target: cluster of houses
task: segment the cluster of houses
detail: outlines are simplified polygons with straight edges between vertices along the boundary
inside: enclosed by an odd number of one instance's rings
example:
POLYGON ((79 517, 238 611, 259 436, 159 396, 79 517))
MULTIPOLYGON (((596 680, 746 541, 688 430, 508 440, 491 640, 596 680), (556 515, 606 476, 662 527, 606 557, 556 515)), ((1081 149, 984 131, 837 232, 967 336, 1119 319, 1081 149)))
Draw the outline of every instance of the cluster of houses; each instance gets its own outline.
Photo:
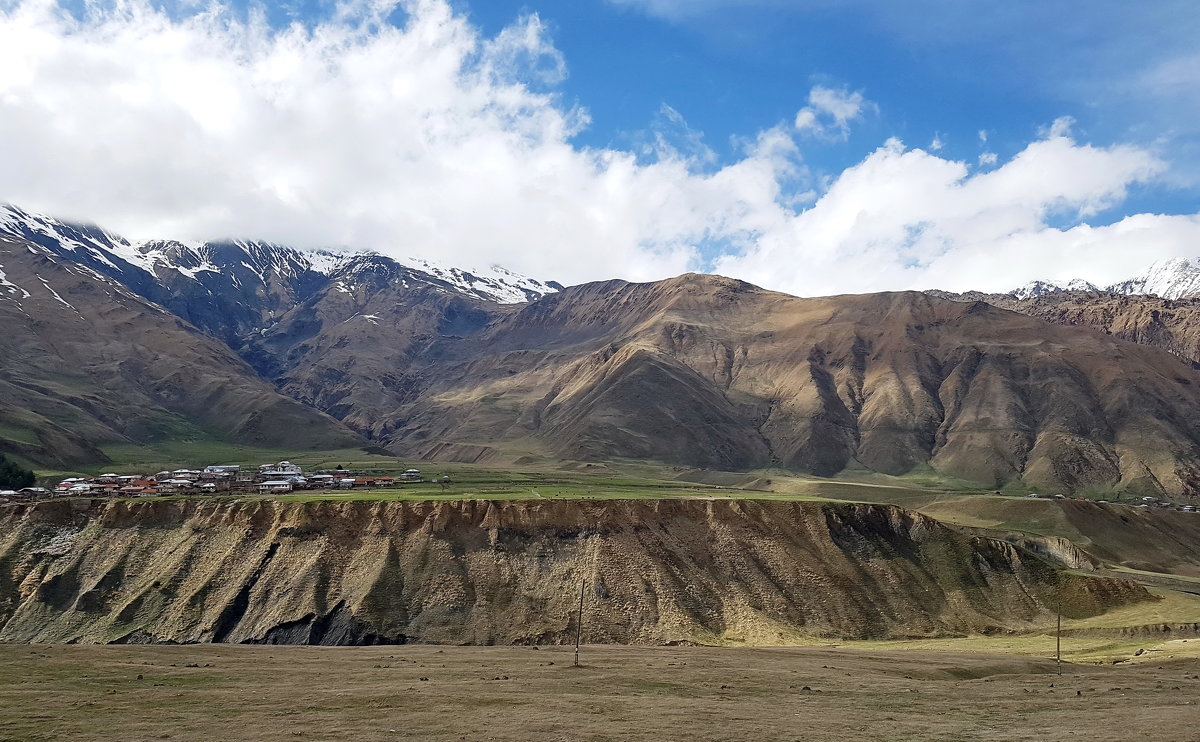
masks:
POLYGON ((301 490, 320 490, 366 488, 387 488, 426 481, 418 469, 409 469, 394 477, 341 470, 322 470, 306 474, 299 465, 286 461, 245 469, 237 465, 212 465, 200 470, 186 469, 159 472, 152 475, 122 475, 110 473, 92 477, 72 477, 64 479, 52 490, 37 487, 0 492, 0 498, 11 500, 27 500, 58 496, 80 497, 111 496, 123 497, 236 493, 280 494, 301 490))
MULTIPOLYGON (((1119 504, 1144 508, 1159 508, 1175 510, 1182 512, 1197 512, 1197 506, 1190 504, 1182 505, 1150 496, 1145 496, 1126 502, 1117 501, 1119 504)), ((1030 498, 1053 499, 1061 500, 1070 499, 1104 505, 1113 504, 1106 500, 1092 500, 1082 497, 1069 498, 1065 495, 1061 494, 1046 495, 1035 493, 1026 496, 1030 498)))

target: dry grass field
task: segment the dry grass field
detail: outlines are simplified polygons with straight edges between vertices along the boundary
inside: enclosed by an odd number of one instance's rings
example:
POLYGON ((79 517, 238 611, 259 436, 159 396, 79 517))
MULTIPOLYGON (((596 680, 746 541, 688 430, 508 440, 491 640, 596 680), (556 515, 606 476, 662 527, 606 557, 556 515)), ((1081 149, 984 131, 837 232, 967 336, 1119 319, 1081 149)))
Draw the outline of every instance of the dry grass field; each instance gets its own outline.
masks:
POLYGON ((276 742, 302 740, 506 740, 658 740, 1020 740, 1045 739, 1186 741, 1200 739, 1200 651, 1200 639, 1169 642, 1121 663, 1065 664, 1059 676, 1052 660, 1016 653, 998 654, 979 641, 975 651, 913 650, 860 647, 742 648, 584 646, 584 667, 573 668, 571 648, 403 646, 364 648, 206 646, 0 646, 0 740, 180 740, 276 742))

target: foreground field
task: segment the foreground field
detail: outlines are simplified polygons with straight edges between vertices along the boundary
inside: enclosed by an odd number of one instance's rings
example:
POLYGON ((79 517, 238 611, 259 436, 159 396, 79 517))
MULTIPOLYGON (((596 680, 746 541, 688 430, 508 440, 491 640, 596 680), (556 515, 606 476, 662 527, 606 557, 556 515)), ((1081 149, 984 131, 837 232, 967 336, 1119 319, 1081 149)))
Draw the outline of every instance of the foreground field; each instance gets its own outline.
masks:
POLYGON ((351 648, 208 646, 160 647, 0 646, 0 740, 252 740, 521 740, 1011 740, 1015 739, 1196 740, 1200 695, 1200 662, 1192 642, 1173 641, 1121 664, 1064 665, 1061 677, 1051 660, 1011 654, 814 647, 778 649, 583 647, 584 667, 573 668, 571 648, 403 647, 351 648))

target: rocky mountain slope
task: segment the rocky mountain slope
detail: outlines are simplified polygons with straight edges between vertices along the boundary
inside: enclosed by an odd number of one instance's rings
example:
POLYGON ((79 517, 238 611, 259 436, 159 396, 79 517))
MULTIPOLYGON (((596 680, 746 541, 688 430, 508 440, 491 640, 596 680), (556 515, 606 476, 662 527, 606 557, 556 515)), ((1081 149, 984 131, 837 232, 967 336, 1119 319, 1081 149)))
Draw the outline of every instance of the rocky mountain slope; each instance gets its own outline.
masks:
POLYGON ((325 644, 428 642, 487 644, 564 643, 570 641, 580 588, 583 584, 588 642, 656 643, 734 639, 770 645, 811 637, 895 637, 956 635, 1047 625, 1060 595, 1065 615, 1079 617, 1154 598, 1132 583, 1065 573, 1005 542, 961 534, 929 518, 893 506, 697 501, 363 503, 59 502, 0 506, 0 642, 239 642, 325 644))
MULTIPOLYGON (((335 418, 367 440, 402 454, 472 459, 504 451, 588 460, 628 457, 717 469, 779 467, 825 475, 857 469, 896 474, 925 470, 990 486, 1012 484, 1066 491, 1120 490, 1193 496, 1200 487, 1200 375, 1167 353, 1116 339, 1159 346, 1187 359, 1195 351, 1188 306, 1150 307, 1153 300, 1092 292, 1051 292, 1025 299, 912 292, 800 299, 715 276, 690 275, 650 284, 609 281, 562 289, 494 270, 491 277, 397 261, 374 253, 306 253, 257 242, 131 244, 98 228, 67 225, 9 207, 0 224, 9 234, 11 285, 0 297, 14 312, 51 272, 28 268, 36 260, 63 273, 45 284, 51 311, 27 325, 23 369, 43 395, 34 421, 63 422, 47 405, 65 395, 76 410, 79 396, 48 384, 53 369, 108 368, 107 376, 80 379, 77 388, 146 387, 140 369, 193 368, 193 355, 237 364, 229 349, 290 398, 335 418), (58 282, 68 277, 101 286, 80 312, 87 322, 105 315, 109 301, 176 329, 146 341, 149 320, 126 318, 120 341, 101 351, 95 345, 112 327, 62 334, 83 299, 66 298, 58 282), (1099 297, 1072 305, 1070 297, 1099 297)), ((202 385, 172 385, 171 404, 132 405, 122 396, 119 409, 172 409, 182 419, 208 425, 216 416, 202 385)), ((90 454, 86 445, 150 429, 169 435, 167 424, 93 425, 83 413, 71 413, 75 458, 90 454)), ((39 424, 0 427, 9 450, 25 436, 39 424)), ((15 404, 6 413, 10 421, 24 408, 15 404)), ((89 411, 104 406, 92 394, 89 411)))
POLYGON ((530 299, 557 288, 496 268, 473 273, 415 260, 412 267, 376 254, 348 252, 302 252, 288 247, 253 241, 223 241, 189 245, 173 241, 131 242, 100 227, 68 223, 11 206, 0 206, 0 316, 11 316, 0 344, 7 393, 0 403, 0 448, 42 464, 64 465, 105 460, 98 447, 113 442, 143 442, 169 437, 216 437, 260 445, 310 448, 361 445, 364 441, 324 415, 279 395, 234 353, 255 359, 245 346, 266 333, 278 317, 321 294, 343 295, 362 291, 361 283, 383 282, 483 306, 530 299))
POLYGON ((336 403, 370 387, 374 405, 352 404, 347 420, 394 450, 425 454, 447 443, 481 445, 506 442, 518 448, 569 458, 648 458, 720 470, 775 466, 827 475, 854 468, 897 474, 928 467, 949 476, 995 485, 1021 481, 1030 486, 1069 490, 1118 488, 1146 492, 1194 493, 1200 478, 1200 420, 1188 411, 1200 409, 1200 376, 1168 354, 1081 329, 1057 326, 982 303, 971 304, 906 293, 800 299, 714 276, 690 275, 651 284, 606 282, 570 288, 525 306, 474 315, 450 304, 424 304, 426 323, 416 328, 411 310, 390 300, 364 306, 377 318, 304 324, 323 309, 280 320, 279 332, 302 339, 280 354, 288 368, 277 378, 285 391, 342 417, 336 403), (361 368, 361 359, 373 355, 383 361, 361 368), (379 343, 408 355, 380 353, 379 343))
POLYGON ((333 448, 362 445, 362 439, 328 416, 278 393, 226 346, 82 262, 63 260, 57 253, 29 240, 0 235, 0 412, 0 449, 41 464, 61 466, 106 460, 98 447, 112 443, 145 442, 173 438, 216 438, 256 445, 301 448, 333 448))
POLYGON ((1146 295, 1129 296, 1100 291, 1059 291, 1019 299, 1007 294, 986 294, 975 292, 960 294, 932 291, 927 293, 937 297, 970 302, 981 301, 1061 325, 1089 327, 1130 342, 1157 347, 1168 351, 1194 367, 1200 368, 1200 298, 1168 299, 1146 295))
POLYGON ((929 290, 930 295, 964 301, 981 301, 1041 318, 1057 324, 1089 326, 1128 341, 1163 348, 1194 365, 1200 366, 1200 322, 1196 322, 1200 308, 1200 259, 1174 258, 1156 262, 1141 274, 1102 288, 1082 279, 1061 283, 1049 281, 1033 281, 1011 292, 999 294, 976 292, 954 293, 929 290))
POLYGON ((46 254, 85 267, 114 280, 140 296, 165 307, 188 322, 235 348, 273 323, 276 317, 325 290, 352 292, 363 262, 384 266, 391 279, 404 286, 423 287, 484 302, 524 303, 562 287, 524 277, 497 266, 472 271, 443 267, 426 260, 412 259, 404 263, 370 252, 346 250, 301 251, 287 246, 252 240, 227 240, 193 244, 161 239, 136 244, 96 226, 72 224, 10 205, 0 205, 0 233, 28 241, 46 254))

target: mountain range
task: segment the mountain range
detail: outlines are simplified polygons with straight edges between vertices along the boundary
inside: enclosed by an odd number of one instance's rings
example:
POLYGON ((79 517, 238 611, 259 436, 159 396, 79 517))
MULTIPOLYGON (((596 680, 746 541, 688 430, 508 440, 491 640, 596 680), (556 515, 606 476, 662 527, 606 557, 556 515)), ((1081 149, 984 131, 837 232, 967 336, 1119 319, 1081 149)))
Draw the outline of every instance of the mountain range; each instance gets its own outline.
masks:
MULTIPOLYGON (((901 292, 802 299, 719 276, 690 274, 645 285, 611 280, 567 288, 495 268, 466 271, 364 251, 307 251, 251 240, 134 243, 97 227, 72 224, 9 207, 0 213, 0 316, 7 331, 0 340, 0 449, 41 464, 69 465, 104 460, 105 445, 199 436, 281 448, 375 446, 406 455, 463 460, 510 459, 527 454, 575 460, 642 459, 713 469, 781 468, 829 476, 848 471, 900 474, 928 471, 985 485, 1192 495, 1200 488, 1200 375, 1188 360, 1200 355, 1189 341, 1193 302, 1068 287, 1021 296, 901 292)), ((1162 272, 1126 284, 1183 291, 1191 263, 1183 261, 1169 281, 1162 272)))
POLYGON ((1102 288, 1086 280, 1077 278, 1064 283, 1045 280, 1034 280, 1008 293, 1012 298, 1022 300, 1059 293, 1076 292, 1099 292, 1123 295, 1147 295, 1172 300, 1200 297, 1200 258, 1170 258, 1153 263, 1147 270, 1136 276, 1102 288))

